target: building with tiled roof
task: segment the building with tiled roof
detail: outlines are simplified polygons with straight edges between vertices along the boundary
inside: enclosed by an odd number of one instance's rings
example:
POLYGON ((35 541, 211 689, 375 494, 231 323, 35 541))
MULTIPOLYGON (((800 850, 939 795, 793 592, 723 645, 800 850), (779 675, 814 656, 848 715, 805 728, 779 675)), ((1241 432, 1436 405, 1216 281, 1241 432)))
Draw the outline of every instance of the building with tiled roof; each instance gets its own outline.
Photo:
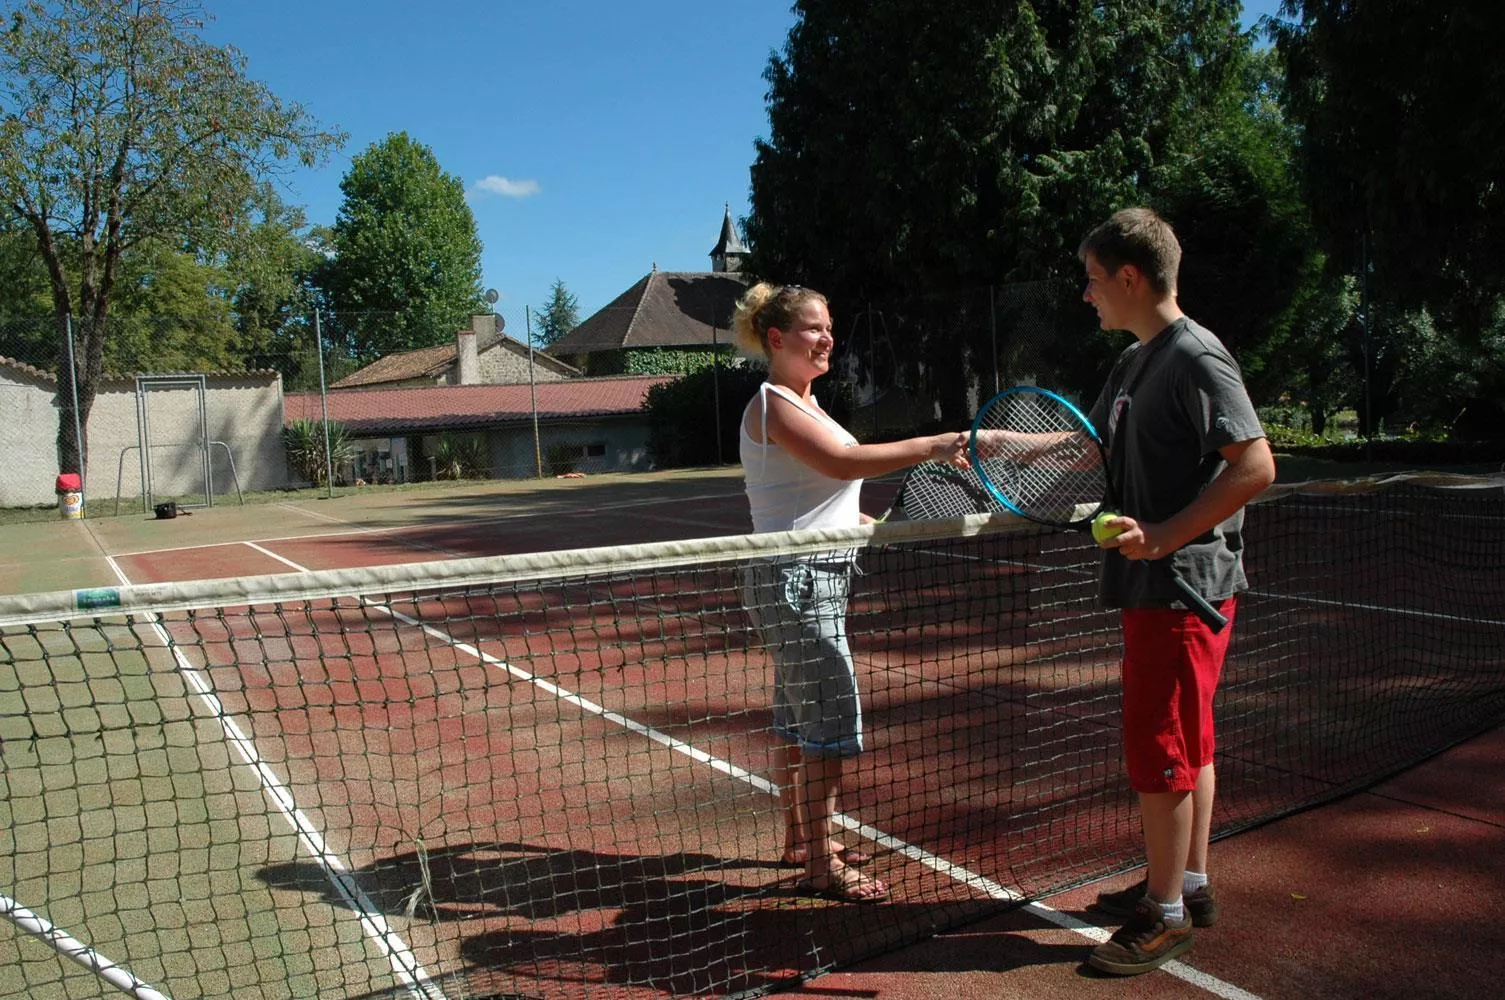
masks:
POLYGON ((400 386, 522 383, 554 381, 580 376, 580 370, 539 350, 534 350, 505 334, 501 317, 494 314, 473 316, 471 328, 458 331, 454 342, 415 350, 391 353, 331 384, 332 390, 376 386, 400 386))
POLYGON ((542 473, 622 471, 648 469, 646 395, 652 387, 671 381, 674 376, 631 376, 611 378, 583 378, 530 384, 382 387, 345 389, 322 396, 316 392, 291 392, 284 395, 284 420, 322 420, 327 403, 328 417, 360 441, 361 452, 352 475, 368 481, 406 481, 431 478, 444 440, 468 439, 485 457, 486 468, 473 470, 475 474, 501 478, 527 477, 542 473))
MULTIPOLYGON (((327 399, 329 417, 355 438, 359 454, 349 475, 369 481, 406 481, 432 478, 442 458, 462 446, 474 457, 472 474, 501 478, 534 476, 539 472, 628 470, 649 468, 647 416, 643 406, 648 389, 709 363, 714 349, 729 353, 731 313, 748 284, 738 272, 746 252, 727 207, 709 272, 652 272, 542 353, 501 335, 499 316, 473 316, 471 329, 458 332, 455 343, 390 355, 334 383, 327 399)), ((322 420, 324 411, 317 393, 288 393, 285 402, 285 420, 322 420)))
POLYGON ((725 212, 720 238, 710 254, 713 268, 710 272, 669 272, 653 270, 549 347, 549 353, 595 376, 645 370, 688 370, 708 363, 712 351, 728 352, 731 341, 730 326, 734 306, 749 284, 738 271, 747 252, 734 227, 729 208, 725 212))

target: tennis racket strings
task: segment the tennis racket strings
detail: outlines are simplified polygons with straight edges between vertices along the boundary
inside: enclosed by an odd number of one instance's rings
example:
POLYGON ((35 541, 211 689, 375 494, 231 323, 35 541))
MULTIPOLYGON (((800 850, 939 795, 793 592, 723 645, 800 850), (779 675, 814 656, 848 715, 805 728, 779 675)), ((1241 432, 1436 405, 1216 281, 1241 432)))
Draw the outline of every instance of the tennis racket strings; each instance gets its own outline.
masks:
POLYGON ((1003 394, 991 401, 977 419, 976 455, 983 477, 994 484, 1012 507, 1029 518, 1065 526, 1082 521, 1082 505, 1090 505, 1087 519, 1106 500, 1109 484, 1102 449, 1073 408, 1052 394, 1023 392, 1003 394))
POLYGON ((885 519, 924 520, 952 518, 1002 509, 990 496, 974 470, 957 468, 936 462, 927 462, 914 466, 906 476, 885 519))

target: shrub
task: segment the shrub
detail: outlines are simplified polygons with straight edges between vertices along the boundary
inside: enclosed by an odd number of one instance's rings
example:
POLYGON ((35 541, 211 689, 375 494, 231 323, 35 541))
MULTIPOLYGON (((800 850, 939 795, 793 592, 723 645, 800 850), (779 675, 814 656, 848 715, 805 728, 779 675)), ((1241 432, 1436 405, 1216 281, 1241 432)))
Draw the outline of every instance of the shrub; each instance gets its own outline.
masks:
POLYGON ((295 478, 319 485, 326 485, 328 468, 334 467, 337 480, 342 467, 353 459, 355 448, 354 443, 343 424, 331 421, 327 425, 328 456, 326 461, 326 424, 321 421, 298 419, 285 426, 282 433, 288 464, 295 478))
POLYGON ((490 472, 484 442, 475 436, 446 433, 440 437, 435 454, 435 478, 442 480, 456 480, 488 477, 490 472))
POLYGON ((767 373, 760 366, 743 365, 734 367, 706 368, 650 389, 645 404, 649 422, 648 449, 659 469, 736 462, 739 449, 739 429, 742 412, 767 373), (719 452, 717 439, 718 413, 721 438, 719 452), (719 410, 715 404, 719 394, 719 410))
POLYGON ((1319 447, 1332 443, 1308 429, 1263 421, 1264 428, 1271 447, 1277 450, 1284 450, 1300 447, 1319 447))

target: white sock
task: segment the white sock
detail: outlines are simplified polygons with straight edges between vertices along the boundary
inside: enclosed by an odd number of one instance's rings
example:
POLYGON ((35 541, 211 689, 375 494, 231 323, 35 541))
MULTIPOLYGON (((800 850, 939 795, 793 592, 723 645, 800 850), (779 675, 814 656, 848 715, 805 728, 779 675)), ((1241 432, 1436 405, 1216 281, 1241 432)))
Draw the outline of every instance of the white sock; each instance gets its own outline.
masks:
POLYGON ((1183 881, 1183 893, 1191 893, 1199 890, 1203 888, 1207 885, 1209 880, 1206 873, 1198 872, 1194 872, 1189 870, 1184 872, 1183 881))
POLYGON ((1156 901, 1161 910, 1162 916, 1166 921, 1173 921, 1177 922, 1182 921, 1185 917, 1184 907, 1182 899, 1179 896, 1173 903, 1169 903, 1156 901))

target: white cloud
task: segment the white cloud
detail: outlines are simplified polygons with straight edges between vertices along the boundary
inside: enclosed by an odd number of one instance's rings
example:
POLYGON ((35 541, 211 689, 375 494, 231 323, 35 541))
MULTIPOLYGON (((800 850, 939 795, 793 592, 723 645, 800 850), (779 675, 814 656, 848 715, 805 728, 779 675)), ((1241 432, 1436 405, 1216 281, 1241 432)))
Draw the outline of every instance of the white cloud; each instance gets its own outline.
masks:
POLYGON ((516 198, 525 198, 539 193, 541 187, 536 180, 516 180, 498 175, 489 175, 473 184, 470 190, 470 194, 491 194, 516 198))

